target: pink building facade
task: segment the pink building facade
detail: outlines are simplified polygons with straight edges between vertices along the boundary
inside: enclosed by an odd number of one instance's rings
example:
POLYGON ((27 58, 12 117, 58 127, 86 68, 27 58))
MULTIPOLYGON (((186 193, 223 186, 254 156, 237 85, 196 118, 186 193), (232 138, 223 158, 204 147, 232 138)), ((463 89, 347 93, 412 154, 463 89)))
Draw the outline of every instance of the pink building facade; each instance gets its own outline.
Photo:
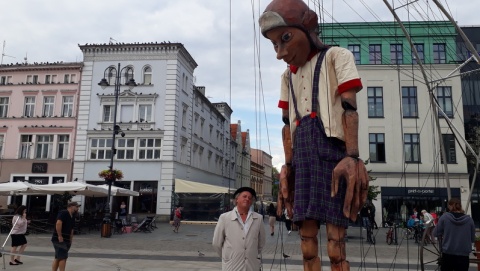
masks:
MULTIPOLYGON (((70 181, 72 170, 76 129, 81 72, 83 63, 58 63, 10 64, 0 65, 0 182, 26 181, 36 184, 46 184, 70 181)), ((9 204, 22 205, 27 205, 30 213, 50 211, 52 198, 48 196, 10 196, 0 198, 0 208, 6 209, 9 204)))

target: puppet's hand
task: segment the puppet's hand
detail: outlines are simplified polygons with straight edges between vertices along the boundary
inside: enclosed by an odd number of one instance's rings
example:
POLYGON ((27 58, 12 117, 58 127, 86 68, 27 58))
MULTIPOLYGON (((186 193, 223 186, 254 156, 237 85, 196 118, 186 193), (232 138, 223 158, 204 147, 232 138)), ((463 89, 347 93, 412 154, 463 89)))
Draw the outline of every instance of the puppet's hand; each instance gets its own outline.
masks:
POLYGON ((283 165, 281 169, 280 176, 280 187, 279 192, 282 196, 284 206, 287 210, 288 215, 289 217, 293 217, 293 194, 294 182, 293 173, 290 165, 283 165))
POLYGON ((342 179, 345 179, 347 185, 344 203, 343 212, 346 217, 354 221, 356 220, 358 212, 363 205, 367 197, 368 192, 369 178, 366 168, 362 160, 349 157, 345 157, 337 164, 333 171, 332 181, 331 196, 335 197, 338 191, 339 183, 342 179))

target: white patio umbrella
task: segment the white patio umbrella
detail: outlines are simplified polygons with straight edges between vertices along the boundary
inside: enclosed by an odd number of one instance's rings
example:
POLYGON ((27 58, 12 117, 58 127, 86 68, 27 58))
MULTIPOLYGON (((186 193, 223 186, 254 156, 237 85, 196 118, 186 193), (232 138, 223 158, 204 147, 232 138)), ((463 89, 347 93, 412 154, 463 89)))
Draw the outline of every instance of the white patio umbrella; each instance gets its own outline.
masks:
POLYGON ((0 195, 4 196, 17 195, 21 193, 23 193, 30 192, 32 184, 31 184, 27 182, 6 182, 4 183, 0 183, 0 195))
POLYGON ((98 186, 85 183, 81 182, 78 182, 74 182, 58 183, 54 184, 40 185, 31 185, 31 192, 35 194, 62 194, 66 192, 72 195, 94 196, 97 197, 104 197, 108 196, 108 190, 98 186))
MULTIPOLYGON (((123 188, 111 185, 111 195, 114 196, 139 196, 139 192, 133 191, 123 188)), ((96 186, 101 187, 107 190, 108 192, 108 185, 106 184, 101 184, 103 185, 98 185, 96 186)))

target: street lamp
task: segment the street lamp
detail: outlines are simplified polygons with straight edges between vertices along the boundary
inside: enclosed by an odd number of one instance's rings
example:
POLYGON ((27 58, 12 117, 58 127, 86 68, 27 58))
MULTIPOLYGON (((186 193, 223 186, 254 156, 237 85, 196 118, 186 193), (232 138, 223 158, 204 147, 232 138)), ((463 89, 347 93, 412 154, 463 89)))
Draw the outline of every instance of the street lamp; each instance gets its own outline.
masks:
MULTIPOLYGON (((120 126, 118 126, 116 122, 117 116, 118 98, 119 98, 121 83, 121 78, 122 72, 125 76, 125 85, 129 87, 130 90, 137 86, 133 77, 133 71, 132 67, 128 66, 121 69, 120 67, 120 63, 118 63, 118 68, 111 66, 105 69, 104 74, 104 78, 97 84, 104 89, 108 86, 110 86, 110 81, 113 76, 115 76, 114 87, 114 95, 115 99, 113 119, 113 126, 112 141, 110 163, 109 169, 112 177, 106 180, 108 184, 108 194, 107 203, 105 207, 105 211, 104 224, 111 225, 110 203, 111 193, 111 188, 112 184, 115 180, 113 170, 113 163, 114 157, 116 153, 115 142, 116 135, 120 133, 123 138, 125 135, 125 133, 121 132, 120 126)), ((111 237, 111 230, 109 230, 105 237, 111 237)))

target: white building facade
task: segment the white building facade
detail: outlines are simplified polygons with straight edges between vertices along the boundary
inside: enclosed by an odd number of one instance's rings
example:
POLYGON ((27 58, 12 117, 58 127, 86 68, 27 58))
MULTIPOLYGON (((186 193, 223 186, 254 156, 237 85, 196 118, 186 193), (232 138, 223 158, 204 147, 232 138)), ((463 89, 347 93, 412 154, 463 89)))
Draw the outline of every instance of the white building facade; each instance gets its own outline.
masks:
MULTIPOLYGON (((113 199, 112 212, 116 211, 120 201, 126 201, 129 213, 157 214, 162 220, 169 220, 174 203, 175 180, 179 179, 223 187, 228 187, 229 180, 232 176, 232 169, 229 128, 231 110, 227 104, 223 106, 223 114, 205 98, 204 89, 193 86, 194 70, 198 65, 181 43, 148 43, 144 44, 119 44, 85 45, 80 46, 84 56, 84 66, 80 96, 77 137, 73 170, 73 178, 94 184, 103 182, 97 173, 108 168, 110 160, 113 127, 114 97, 114 88, 113 84, 104 90, 97 84, 105 77, 109 82, 115 76, 104 72, 110 67, 128 67, 133 70, 133 78, 138 85, 130 91, 124 83, 131 77, 122 72, 121 84, 117 110, 117 124, 122 132, 117 135, 113 168, 122 170, 124 177, 119 183, 126 188, 140 192, 140 197, 113 199)), ((87 202, 84 207, 86 212, 96 212, 99 206, 87 202)))

